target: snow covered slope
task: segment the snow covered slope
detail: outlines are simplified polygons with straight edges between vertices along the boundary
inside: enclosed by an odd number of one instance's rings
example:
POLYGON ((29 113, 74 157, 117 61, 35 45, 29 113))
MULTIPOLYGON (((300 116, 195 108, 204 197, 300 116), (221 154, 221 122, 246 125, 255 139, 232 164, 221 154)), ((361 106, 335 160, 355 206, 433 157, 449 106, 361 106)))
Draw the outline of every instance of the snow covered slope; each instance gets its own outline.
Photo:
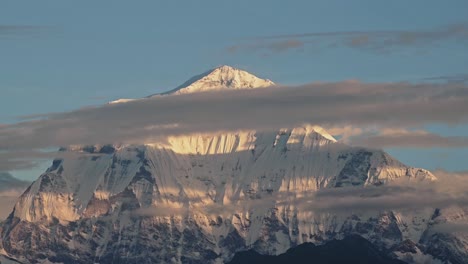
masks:
MULTIPOLYGON (((236 131, 228 133, 173 136, 164 141, 138 145, 108 145, 73 148, 79 155, 54 161, 50 168, 36 180, 20 198, 13 212, 0 229, 1 245, 8 254, 26 262, 39 263, 48 261, 70 263, 222 263, 229 260, 238 251, 253 249, 263 254, 279 254, 296 245, 306 242, 320 243, 358 233, 384 251, 404 255, 434 246, 443 252, 434 251, 438 257, 458 261, 468 259, 463 247, 467 245, 460 237, 438 240, 428 231, 442 214, 436 214, 434 209, 423 209, 409 212, 383 211, 373 214, 349 212, 345 214, 310 208, 308 197, 321 190, 350 186, 378 186, 397 181, 402 185, 435 180, 435 176, 425 170, 406 166, 383 151, 348 146, 338 142, 320 126, 306 125, 271 132, 251 131, 236 131), (461 242, 451 247, 454 238, 461 242), (100 155, 86 155, 93 152, 100 155)), ((231 68, 222 67, 196 78, 184 87, 170 92, 177 94, 215 89, 220 84, 236 89, 248 84, 270 84, 270 81, 257 79, 231 68), (216 71, 217 78, 209 76, 216 71)))

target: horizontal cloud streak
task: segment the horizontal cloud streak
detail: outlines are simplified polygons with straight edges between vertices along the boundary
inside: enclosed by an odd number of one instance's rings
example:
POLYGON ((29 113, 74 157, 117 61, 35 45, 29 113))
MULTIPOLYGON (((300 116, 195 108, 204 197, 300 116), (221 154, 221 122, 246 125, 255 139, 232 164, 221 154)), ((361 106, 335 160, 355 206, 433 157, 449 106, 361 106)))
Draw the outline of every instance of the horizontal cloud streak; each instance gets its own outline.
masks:
POLYGON ((21 192, 14 192, 4 193, 0 192, 0 221, 6 219, 11 212, 18 198, 21 194, 21 192))
POLYGON ((45 30, 47 28, 45 27, 26 25, 10 25, 0 24, 0 37, 8 37, 19 36, 30 35, 34 35, 45 30))
POLYGON ((168 135, 187 134, 197 132, 208 132, 252 129, 265 130, 296 126, 305 123, 345 126, 351 124, 357 126, 367 126, 378 125, 384 127, 394 126, 398 127, 423 125, 429 123, 457 124, 468 122, 468 86, 461 84, 363 83, 355 81, 337 83, 315 83, 294 87, 274 87, 263 89, 213 92, 184 95, 161 96, 154 98, 82 109, 70 112, 43 115, 38 119, 0 127, 0 150, 37 149, 49 147, 87 144, 132 143, 152 142, 162 140, 168 135))
POLYGON ((390 147, 407 148, 464 148, 468 147, 468 137, 462 136, 451 136, 447 137, 421 130, 391 129, 382 129, 377 135, 361 134, 361 135, 350 139, 351 144, 361 146, 376 148, 386 148, 390 147))
POLYGON ((96 156, 101 155, 98 153, 78 153, 71 151, 39 151, 33 150, 31 151, 6 151, 0 152, 0 171, 5 171, 22 170, 34 168, 38 166, 41 163, 39 162, 54 159, 61 159, 72 158, 78 155, 81 157, 85 155, 96 156))
POLYGON ((467 83, 468 81, 468 74, 457 74, 453 75, 446 75, 431 77, 425 78, 422 80, 431 81, 439 81, 446 82, 463 83, 467 83))
MULTIPOLYGON (((324 188, 317 191, 297 192, 282 191, 265 194, 261 197, 257 196, 255 200, 247 197, 229 203, 204 203, 196 200, 172 205, 167 204, 155 205, 145 209, 137 209, 134 213, 141 216, 153 216, 162 217, 175 215, 180 216, 185 216, 193 214, 206 214, 216 217, 230 218, 234 214, 241 212, 250 212, 261 208, 268 209, 284 207, 290 208, 292 206, 300 212, 329 213, 346 216, 354 214, 377 214, 388 211, 404 212, 429 209, 435 210, 437 208, 444 210, 450 208, 464 208, 468 202, 468 195, 466 191, 468 186, 468 172, 457 172, 435 171, 439 179, 432 182, 412 182, 407 179, 401 179, 378 186, 358 186, 335 188, 324 188)), ((431 232, 440 232, 444 233, 459 232, 466 224, 461 225, 454 222, 447 222, 440 225, 435 225, 431 228, 431 232)))
POLYGON ((405 30, 356 31, 346 31, 318 32, 269 36, 257 38, 256 42, 236 45, 229 47, 227 51, 234 52, 244 50, 256 51, 257 50, 268 50, 272 52, 278 52, 293 49, 301 48, 308 43, 312 43, 320 47, 338 47, 340 46, 377 52, 388 52, 397 47, 420 46, 425 46, 442 41, 468 41, 468 23, 460 23, 458 24, 453 24, 430 30, 415 30, 411 31, 405 30), (292 42, 295 45, 287 45, 292 42))
POLYGON ((18 198, 30 184, 30 182, 20 180, 15 178, 9 173, 0 172, 0 220, 5 219, 11 211, 18 198))

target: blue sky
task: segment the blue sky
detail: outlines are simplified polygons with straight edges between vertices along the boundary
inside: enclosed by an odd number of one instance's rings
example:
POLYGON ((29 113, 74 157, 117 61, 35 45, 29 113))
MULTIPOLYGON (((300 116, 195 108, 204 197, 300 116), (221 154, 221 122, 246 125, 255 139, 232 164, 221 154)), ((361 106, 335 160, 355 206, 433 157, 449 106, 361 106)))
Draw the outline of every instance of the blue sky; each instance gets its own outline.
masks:
MULTIPOLYGON (((219 65, 229 64, 282 84, 298 84, 316 81, 336 81, 355 79, 371 82, 405 81, 418 82, 425 78, 463 74, 468 74, 468 50, 464 44, 452 39, 429 44, 398 47, 389 52, 374 52, 342 45, 331 47, 320 43, 329 43, 322 38, 313 39, 320 44, 305 45, 299 48, 273 51, 247 48, 230 53, 229 46, 246 46, 265 41, 263 37, 326 32, 365 31, 428 31, 455 24, 468 22, 468 1, 329 1, 245 1, 77 1, 64 0, 54 1, 31 1, 1 0, 0 5, 0 25, 18 27, 10 32, 0 33, 0 123, 14 123, 17 116, 39 113, 66 111, 90 105, 101 104, 117 98, 136 98, 174 88, 192 76, 219 65)), ((434 169, 439 167, 449 170, 467 170, 466 158, 468 153, 467 149, 407 149, 391 148, 389 152, 409 165, 434 169)), ((449 127, 435 124, 425 129, 444 135, 467 136, 468 130, 466 126, 449 127)), ((14 173, 21 178, 36 178, 43 168, 14 173)))

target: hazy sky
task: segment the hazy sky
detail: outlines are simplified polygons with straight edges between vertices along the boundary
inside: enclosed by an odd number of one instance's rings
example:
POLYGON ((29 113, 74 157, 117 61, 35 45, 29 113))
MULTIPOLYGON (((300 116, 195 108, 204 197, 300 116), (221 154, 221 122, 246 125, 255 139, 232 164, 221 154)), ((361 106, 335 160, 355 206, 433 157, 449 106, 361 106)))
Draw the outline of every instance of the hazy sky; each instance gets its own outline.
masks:
MULTIPOLYGON (((277 1, 273 0, 263 1, 242 0, 232 1, 78 1, 67 0, 22 2, 15 0, 1 0, 0 8, 0 124, 16 123, 18 116, 40 113, 67 111, 91 105, 97 105, 119 98, 136 98, 172 89, 192 76, 222 64, 232 65, 282 84, 293 85, 317 81, 332 82, 355 79, 365 82, 466 82, 468 75, 468 2, 464 0, 456 1, 378 1, 374 0, 358 1, 277 1)), ((385 149, 407 164, 430 169, 441 168, 448 170, 468 170, 466 146, 457 147, 405 148, 384 145, 385 149)), ((468 136, 467 125, 425 124, 421 129, 446 137, 468 136)), ((43 167, 33 170, 12 172, 16 177, 33 179, 39 175, 43 167)))

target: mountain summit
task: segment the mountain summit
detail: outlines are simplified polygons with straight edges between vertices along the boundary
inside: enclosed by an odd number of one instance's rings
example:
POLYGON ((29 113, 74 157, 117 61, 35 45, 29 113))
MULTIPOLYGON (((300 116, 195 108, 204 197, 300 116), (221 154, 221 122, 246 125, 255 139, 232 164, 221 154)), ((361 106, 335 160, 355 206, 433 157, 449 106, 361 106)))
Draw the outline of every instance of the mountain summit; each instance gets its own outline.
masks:
POLYGON ((262 79, 246 71, 229 66, 223 65, 191 78, 181 85, 170 91, 161 94, 182 94, 227 89, 247 89, 268 87, 276 84, 268 79, 262 79))
MULTIPOLYGON (((166 92, 153 94, 145 98, 151 98, 157 96, 165 95, 188 94, 192 93, 230 89, 244 89, 263 88, 273 86, 276 84, 268 79, 262 79, 246 71, 226 65, 223 65, 202 73, 191 78, 179 86, 166 92)), ((123 103, 136 100, 137 99, 129 99, 123 98, 109 102, 112 103, 123 103)))

